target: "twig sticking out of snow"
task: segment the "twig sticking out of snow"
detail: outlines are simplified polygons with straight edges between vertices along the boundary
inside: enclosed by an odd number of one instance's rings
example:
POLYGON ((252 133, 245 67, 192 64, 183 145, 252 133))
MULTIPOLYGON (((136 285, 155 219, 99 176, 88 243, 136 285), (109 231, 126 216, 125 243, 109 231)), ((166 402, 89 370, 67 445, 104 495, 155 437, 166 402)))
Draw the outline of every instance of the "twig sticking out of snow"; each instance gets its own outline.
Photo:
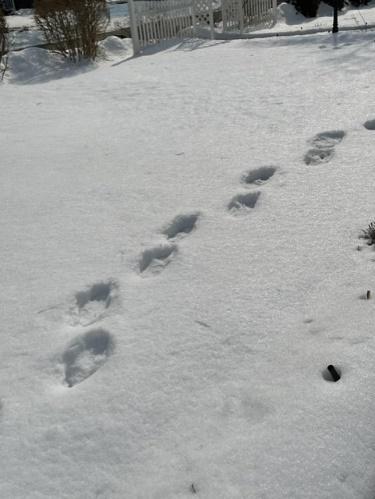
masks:
POLYGON ((196 485, 195 487, 194 483, 192 483, 190 489, 193 494, 196 494, 197 492, 196 485))

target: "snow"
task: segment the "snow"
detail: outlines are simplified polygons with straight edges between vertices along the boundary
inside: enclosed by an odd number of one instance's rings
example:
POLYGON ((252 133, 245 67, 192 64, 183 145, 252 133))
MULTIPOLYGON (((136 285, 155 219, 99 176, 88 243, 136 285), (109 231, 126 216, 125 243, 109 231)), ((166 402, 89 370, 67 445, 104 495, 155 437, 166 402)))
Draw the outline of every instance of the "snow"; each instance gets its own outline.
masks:
MULTIPOLYGON (((84 63, 74 66, 67 60, 59 55, 40 48, 35 48, 31 47, 20 51, 15 51, 10 54, 9 59, 9 64, 11 68, 9 79, 11 82, 20 84, 39 83, 48 81, 52 79, 71 77, 84 72, 90 71, 96 68, 97 64, 88 63, 84 63)), ((133 56, 132 39, 120 39, 111 35, 99 43, 99 52, 101 61, 123 61, 133 56)))
POLYGON ((16 11, 10 15, 9 14, 6 18, 8 26, 12 29, 23 28, 29 28, 35 26, 33 15, 33 9, 21 9, 16 11))
POLYGON ((127 57, 131 57, 133 54, 132 39, 121 39, 115 36, 108 36, 104 41, 99 42, 99 46, 105 58, 112 60, 114 60, 119 57, 123 59, 127 57))
POLYGON ((92 68, 90 64, 85 64, 74 68, 69 62, 60 56, 40 48, 28 48, 21 51, 12 52, 9 57, 9 63, 12 69, 8 79, 15 83, 39 83, 60 77, 65 78, 68 72, 70 76, 92 68))
POLYGON ((73 67, 54 56, 34 48, 11 56, 9 75, 0 90, 3 117, 0 137, 2 156, 0 175, 2 288, 2 343, 0 369, 1 497, 14 499, 71 498, 145 499, 208 498, 368 499, 374 496, 375 430, 373 300, 362 299, 374 288, 374 252, 359 235, 374 218, 374 126, 363 126, 375 119, 372 91, 374 72, 374 31, 255 40, 215 41, 190 40, 134 58, 126 45, 119 52, 120 41, 109 40, 109 55, 96 64, 73 67), (337 383, 327 381, 327 365, 335 365, 342 375, 337 383), (323 151, 323 161, 305 161, 310 149, 323 151))

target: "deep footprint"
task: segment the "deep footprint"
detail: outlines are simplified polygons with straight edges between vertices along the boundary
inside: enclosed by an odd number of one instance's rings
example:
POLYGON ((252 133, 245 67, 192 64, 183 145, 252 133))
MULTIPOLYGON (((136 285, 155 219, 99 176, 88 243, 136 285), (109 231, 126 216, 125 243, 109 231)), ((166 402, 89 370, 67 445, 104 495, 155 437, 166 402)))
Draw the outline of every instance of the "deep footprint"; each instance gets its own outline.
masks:
POLYGON ((334 154, 334 150, 333 148, 327 149, 320 149, 316 148, 318 149, 311 149, 305 154, 304 161, 306 165, 315 165, 323 163, 325 163, 331 160, 334 154))
POLYGON ((77 337, 72 341, 63 354, 62 359, 64 366, 65 377, 64 380, 68 387, 72 387, 80 383, 95 373, 107 360, 112 353, 114 348, 114 343, 110 334, 106 331, 102 329, 96 329, 77 337))
POLYGON ((234 197, 229 203, 228 208, 230 211, 246 209, 253 209, 257 202, 261 192, 250 192, 252 193, 239 194, 234 197))
POLYGON ((188 234, 193 231, 196 227, 197 222, 199 217, 199 213, 190 213, 192 214, 181 215, 177 216, 163 232, 163 233, 168 239, 172 239, 178 236, 188 234))
POLYGON ((373 131, 375 130, 375 119, 371 119, 373 120, 369 120, 365 122, 363 126, 368 130, 373 131))
POLYGON ((75 296, 76 304, 76 308, 81 322, 87 325, 94 322, 100 318, 107 308, 108 309, 115 297, 117 292, 117 286, 115 282, 111 281, 99 282, 89 287, 85 290, 77 292, 75 296))
POLYGON ((315 165, 328 162, 331 160, 334 155, 334 147, 341 143, 346 134, 343 130, 334 130, 320 133, 314 136, 310 141, 310 142, 313 147, 306 153, 304 157, 304 161, 306 165, 315 165))
POLYGON ((108 308, 111 303, 113 293, 116 287, 116 285, 111 281, 106 282, 99 282, 93 285, 86 290, 77 292, 75 296, 76 298, 77 308, 82 309, 86 306, 91 302, 101 302, 105 308, 108 308))
POLYGON ((311 141, 312 145, 317 148, 332 148, 337 145, 341 143, 346 134, 343 130, 336 130, 330 131, 320 133, 315 136, 311 141))
POLYGON ((264 166, 250 171, 242 176, 242 182, 248 184, 255 184, 259 185, 262 184, 268 180, 274 175, 276 171, 275 167, 268 166, 264 166))
POLYGON ((144 271, 149 270, 155 273, 159 272, 165 268, 169 264, 177 250, 177 246, 173 244, 168 244, 164 245, 161 245, 144 251, 139 262, 139 269, 141 273, 146 272, 144 271))

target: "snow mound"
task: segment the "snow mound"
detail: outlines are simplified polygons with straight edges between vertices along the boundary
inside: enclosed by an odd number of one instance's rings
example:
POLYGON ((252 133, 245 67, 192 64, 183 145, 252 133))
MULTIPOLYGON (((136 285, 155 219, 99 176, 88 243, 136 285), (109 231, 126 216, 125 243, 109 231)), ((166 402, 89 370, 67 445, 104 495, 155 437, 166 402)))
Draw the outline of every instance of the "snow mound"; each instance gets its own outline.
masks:
POLYGON ((48 50, 39 48, 32 47, 19 51, 11 53, 9 57, 10 81, 21 84, 30 83, 40 83, 55 79, 71 76, 89 69, 95 67, 92 63, 86 63, 74 64, 65 59, 61 55, 53 53, 48 50))
POLYGON ((109 59, 129 57, 133 56, 133 50, 132 43, 131 39, 122 39, 116 36, 109 36, 98 44, 103 53, 106 58, 109 59))
POLYGON ((303 23, 305 19, 303 15, 297 12, 294 6, 290 4, 286 3, 283 3, 278 6, 278 18, 282 20, 287 24, 289 25, 294 24, 301 24, 303 23))

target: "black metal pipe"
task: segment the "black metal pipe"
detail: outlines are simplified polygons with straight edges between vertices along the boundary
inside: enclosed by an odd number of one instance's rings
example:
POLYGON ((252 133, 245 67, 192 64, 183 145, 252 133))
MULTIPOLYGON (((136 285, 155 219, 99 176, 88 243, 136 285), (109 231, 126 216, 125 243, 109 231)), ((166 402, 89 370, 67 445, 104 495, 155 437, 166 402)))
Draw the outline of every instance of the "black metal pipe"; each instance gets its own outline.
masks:
POLYGON ((338 33, 339 29, 338 24, 338 0, 335 0, 334 4, 333 17, 333 26, 332 33, 338 33))
POLYGON ((334 382, 336 382, 341 379, 340 373, 336 370, 335 366, 331 365, 330 364, 327 368, 327 369, 331 375, 334 382))

